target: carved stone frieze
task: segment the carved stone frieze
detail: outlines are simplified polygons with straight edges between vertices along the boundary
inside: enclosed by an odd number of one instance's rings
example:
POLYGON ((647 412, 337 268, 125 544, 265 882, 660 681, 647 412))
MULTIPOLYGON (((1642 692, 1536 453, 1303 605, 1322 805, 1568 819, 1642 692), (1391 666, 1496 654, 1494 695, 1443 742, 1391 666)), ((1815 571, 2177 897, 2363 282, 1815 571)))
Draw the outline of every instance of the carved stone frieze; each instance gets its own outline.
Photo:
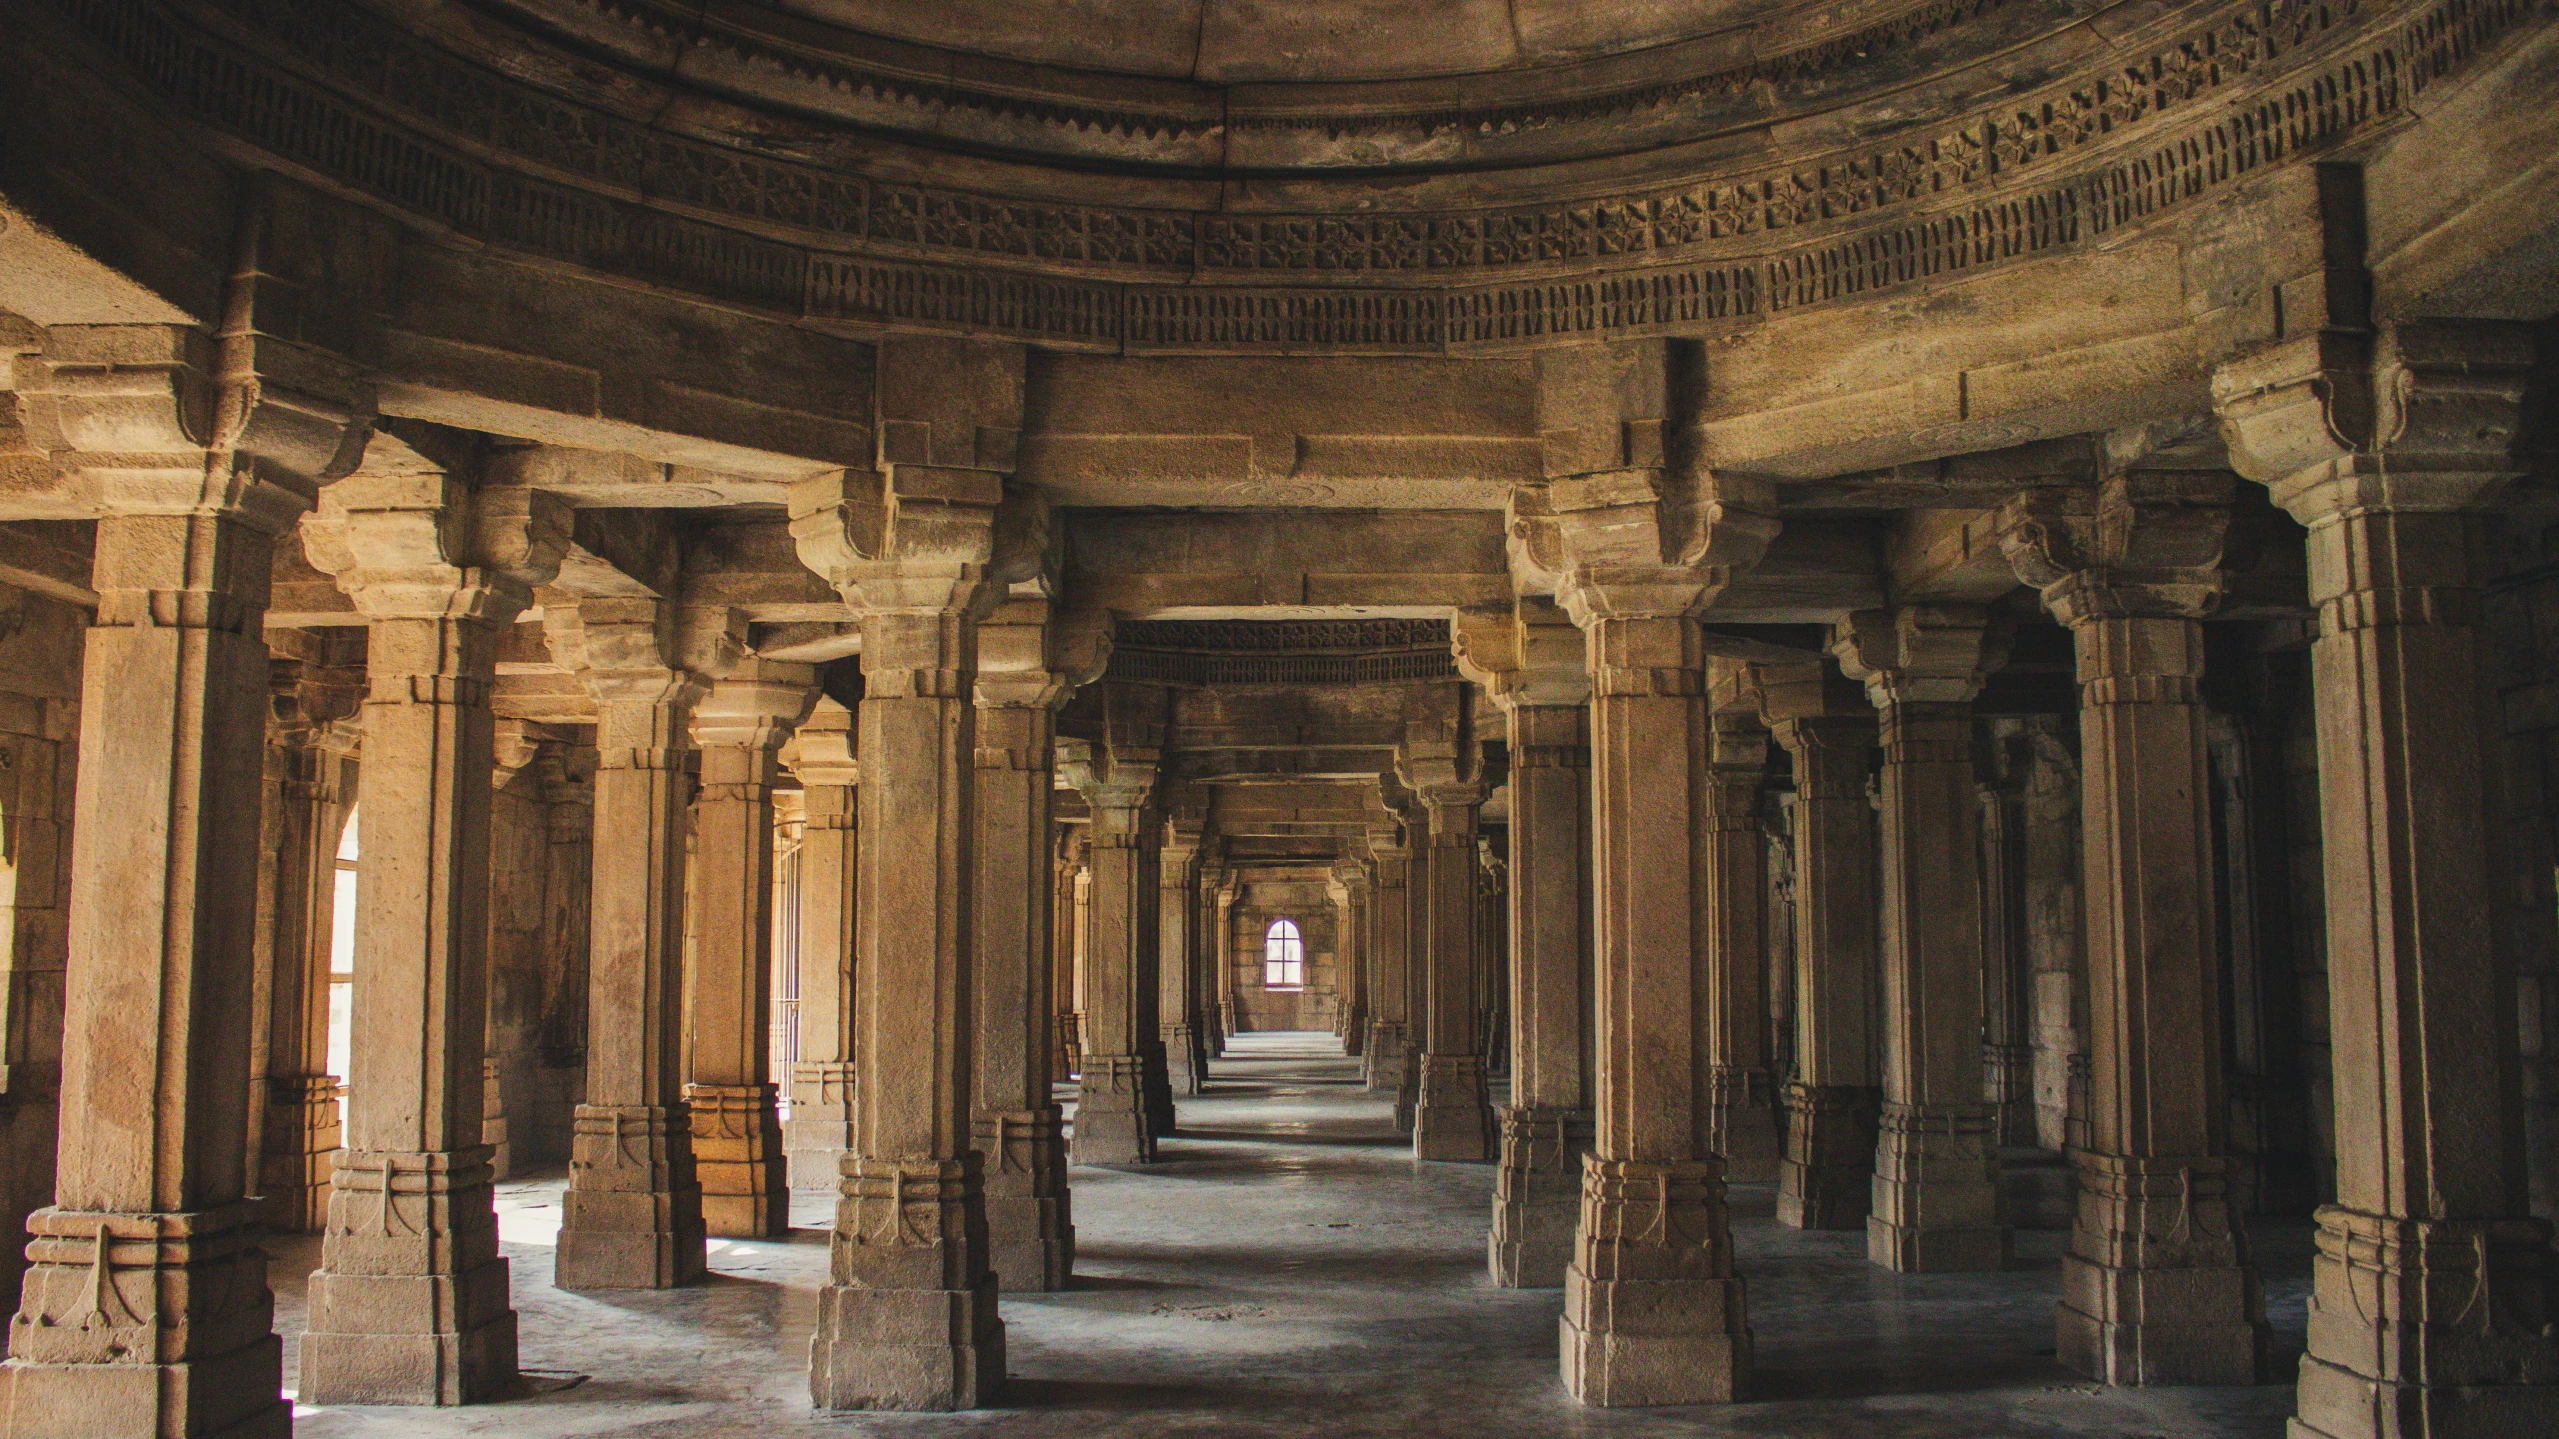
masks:
POLYGON ((2261 0, 2225 8, 1985 109, 1843 151, 1561 203, 1493 205, 1477 210, 1230 216, 975 194, 851 173, 680 135, 506 80, 355 7, 224 0, 222 34, 155 0, 53 0, 55 5, 163 99, 247 149, 311 169, 464 237, 725 300, 828 320, 999 333, 1038 343, 1152 350, 1312 347, 1402 352, 1721 328, 2101 239, 2349 135, 2403 120, 2418 95, 2527 19, 2530 0, 2440 0, 2432 5, 2261 0), (1598 277, 1544 278, 1564 265, 1625 269, 1598 277), (1207 276, 1242 284, 1126 283, 1207 276))

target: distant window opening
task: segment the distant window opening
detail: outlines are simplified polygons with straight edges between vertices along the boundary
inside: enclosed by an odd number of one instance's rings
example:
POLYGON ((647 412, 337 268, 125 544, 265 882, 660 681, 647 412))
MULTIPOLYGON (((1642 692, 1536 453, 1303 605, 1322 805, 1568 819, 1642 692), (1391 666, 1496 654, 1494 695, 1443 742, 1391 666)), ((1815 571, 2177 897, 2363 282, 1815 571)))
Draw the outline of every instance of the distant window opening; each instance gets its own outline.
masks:
POLYGON ((1279 919, 1272 922, 1266 931, 1264 988, 1270 990, 1300 990, 1303 986, 1303 941, 1298 927, 1289 919, 1279 919))

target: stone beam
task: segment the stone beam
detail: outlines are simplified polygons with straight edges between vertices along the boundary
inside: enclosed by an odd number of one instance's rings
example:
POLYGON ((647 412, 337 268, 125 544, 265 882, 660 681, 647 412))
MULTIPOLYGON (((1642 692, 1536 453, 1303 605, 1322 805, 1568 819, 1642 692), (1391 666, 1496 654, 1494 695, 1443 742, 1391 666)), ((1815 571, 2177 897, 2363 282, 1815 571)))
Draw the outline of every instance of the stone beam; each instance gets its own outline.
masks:
POLYGON ((1460 607, 1507 603, 1511 592, 1501 513, 1489 510, 1309 513, 1258 511, 1190 513, 1069 509, 1063 514, 1066 545, 1065 591, 1073 603, 1133 617, 1216 617, 1274 610, 1425 617, 1460 607))
MULTIPOLYGON (((592 482, 614 487, 620 504, 655 494, 657 504, 780 503, 779 487, 833 470, 871 465, 872 346, 729 310, 713 311, 666 297, 417 240, 402 246, 400 301, 383 324, 378 340, 385 412, 587 451, 607 452, 637 461, 587 473, 592 482)), ((536 476, 507 480, 552 489, 536 476)))

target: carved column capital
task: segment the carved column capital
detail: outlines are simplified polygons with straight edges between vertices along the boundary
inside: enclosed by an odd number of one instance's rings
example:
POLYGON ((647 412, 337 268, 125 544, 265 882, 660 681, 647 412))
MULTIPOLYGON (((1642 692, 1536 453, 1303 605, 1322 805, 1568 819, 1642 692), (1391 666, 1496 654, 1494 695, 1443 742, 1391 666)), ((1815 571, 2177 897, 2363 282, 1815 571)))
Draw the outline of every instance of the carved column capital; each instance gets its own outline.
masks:
POLYGON ((1977 696, 1987 676, 2004 662, 2008 638, 1981 607, 1911 605, 1895 610, 1859 610, 1834 624, 1829 650, 1847 677, 1864 684, 1874 705, 1887 710, 1906 704, 1968 704, 1977 696))
POLYGON ((367 447, 363 467, 321 490, 317 507, 300 525, 304 550, 370 620, 409 619, 459 620, 503 627, 531 603, 533 590, 555 578, 570 543, 571 511, 565 499, 521 486, 475 488, 450 465, 388 434, 377 434, 367 447))
POLYGON ((2377 332, 2329 328, 2225 364, 2213 375, 2214 406, 2236 470, 2271 489, 2275 501, 2309 526, 2361 511, 2451 511, 2486 506, 2524 467, 2512 453, 2524 423, 2523 396, 2536 356, 2536 328, 2516 321, 2407 320, 2377 332))
POLYGON ((1570 617, 1550 599, 1522 595, 1508 610, 1460 610, 1452 622, 1452 646, 1460 673, 1483 688, 1487 696, 1506 714, 1521 706, 1571 708, 1587 704, 1591 689, 1585 639, 1570 617))
POLYGON ((2015 498, 2003 510, 1999 521, 2001 547, 2020 581, 2036 589, 2058 621, 2075 628, 2097 620, 2147 617, 2200 619, 2218 607, 2228 579, 2223 564, 2235 478, 2219 470, 2137 470, 2109 478, 2095 490, 2039 490, 2015 498))

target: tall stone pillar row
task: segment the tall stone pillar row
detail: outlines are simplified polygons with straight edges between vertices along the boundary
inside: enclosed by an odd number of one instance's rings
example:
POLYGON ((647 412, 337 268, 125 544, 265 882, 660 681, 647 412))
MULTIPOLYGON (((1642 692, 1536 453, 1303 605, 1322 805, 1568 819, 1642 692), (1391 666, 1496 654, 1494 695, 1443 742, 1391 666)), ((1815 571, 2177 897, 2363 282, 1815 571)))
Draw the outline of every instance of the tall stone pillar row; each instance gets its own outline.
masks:
MULTIPOLYGON (((256 373, 273 343, 245 325, 219 343, 188 326, 51 326, 42 360, 19 369, 21 420, 58 475, 109 500, 98 517, 91 579, 99 601, 85 638, 73 821, 54 1203, 28 1217, 27 1268, 0 1378, 0 1434, 10 1439, 273 1439, 291 1428, 246 1161, 261 761, 270 665, 262 630, 274 543, 313 502, 316 481, 352 468, 370 417, 353 380, 310 353, 292 378, 256 373)), ((256 289, 254 255, 233 287, 242 318, 256 289)))
MULTIPOLYGON (((773 984, 774 786, 781 773, 780 750, 818 699, 814 667, 747 656, 725 667, 691 715, 691 732, 699 754, 699 782, 693 805, 692 961, 687 970, 687 1081, 683 1090, 706 1234, 771 1238, 789 1232, 791 1188, 771 1062, 771 1019, 773 984)), ((688 618, 701 631, 715 627, 742 643, 745 622, 738 612, 697 610, 688 618)))
POLYGON ((1092 761, 1066 762, 1091 811, 1091 851, 1084 940, 1081 1085, 1069 1153, 1077 1164, 1127 1164, 1152 1162, 1158 1133, 1146 1091, 1141 983, 1146 977, 1137 949, 1161 943, 1156 929, 1148 923, 1158 899, 1150 862, 1158 823, 1152 808, 1153 769, 1114 764, 1097 752, 1092 761))
POLYGON ((1859 611, 1836 625, 1831 648, 1849 677, 1863 681, 1881 716, 1883 1091, 1867 1241, 1871 1262, 1904 1273, 1997 1269, 2007 1265, 2011 1238, 1999 1207, 1997 1109, 1984 1098, 1981 1040, 1982 893, 1971 701, 2001 657, 1985 613, 1977 608, 1910 606, 1896 611, 1859 611))
MULTIPOLYGON (((1375 874, 1370 932, 1372 991, 1371 1012, 1363 1062, 1364 1085, 1369 1092, 1396 1092, 1401 1086, 1409 1021, 1407 1003, 1411 855, 1398 828, 1390 826, 1369 831, 1369 851, 1375 874)), ((1398 1113, 1399 1131, 1409 1126, 1409 1115, 1398 1113)))
POLYGON ((1549 599, 1521 598, 1510 613, 1460 614, 1454 631, 1460 667, 1506 714, 1510 799, 1507 911, 1511 954, 1511 1103, 1497 1111, 1499 1156, 1488 1250, 1490 1276, 1502 1287, 1558 1288, 1571 1261, 1585 1158, 1592 1146, 1593 1016, 1592 806, 1588 725, 1589 675, 1583 635, 1549 599))
POLYGON ((1046 550, 1046 509, 1031 492, 1007 489, 1022 415, 1025 357, 1022 347, 962 340, 894 339, 878 345, 878 471, 850 469, 799 483, 790 494, 791 529, 802 560, 831 584, 862 623, 864 691, 856 714, 863 767, 857 900, 861 921, 854 971, 854 1149, 842 1163, 828 1283, 819 1298, 809 1375, 814 1402, 827 1409, 949 1410, 981 1406, 1003 1383, 1004 1337, 989 1260, 983 1158, 976 1147, 974 1085, 978 629, 1014 581, 1033 577, 1046 550))
POLYGON ((267 1044, 262 1093, 263 1123, 256 1127, 263 1223, 280 1233, 323 1231, 341 1135, 337 1076, 328 1072, 329 989, 336 904, 336 859, 357 790, 362 674, 349 667, 345 685, 304 661, 274 663, 269 755, 279 770, 271 793, 274 879, 262 899, 273 911, 266 929, 269 961, 267 1044))
POLYGON ((2306 1356, 2301 1369, 2294 1439, 2470 1439, 2559 1431, 2559 1266, 2548 1222, 2529 1215, 2516 1014, 2516 956, 2500 949, 2498 728, 2478 615, 2487 556, 2485 516, 2523 465, 2512 456, 2536 353, 2532 328, 2514 323, 2408 320, 2376 332, 2342 321, 2221 369, 2214 392, 2234 465, 2309 528, 2310 594, 2321 618, 2313 653, 2323 820, 2337 1199, 2320 1208, 2306 1356))
POLYGON ((597 767, 593 785, 588 1027, 584 1097, 574 1114, 568 1189, 554 1281, 567 1289, 653 1289, 695 1283, 706 1274, 702 1201, 683 1092, 682 1029, 687 815, 700 766, 689 727, 692 710, 710 687, 704 673, 729 663, 727 627, 699 636, 676 606, 660 600, 616 598, 545 607, 546 632, 555 660, 577 676, 597 702, 597 767))
POLYGON ((1876 713, 1864 693, 1829 664, 1762 668, 1760 675, 1762 713, 1793 767, 1795 1073, 1785 1092, 1786 1129, 1779 1169, 1777 1216, 1781 1222, 1802 1229, 1864 1229, 1871 1209, 1880 1098, 1876 1065, 1879 1020, 1876 832, 1868 784, 1877 743, 1876 713))
MULTIPOLYGON (((1157 1034, 1165 1055, 1166 1099, 1200 1094, 1203 1076, 1196 1047, 1193 968, 1196 962, 1197 913, 1204 804, 1186 804, 1167 808, 1158 867, 1156 1002, 1157 1034)), ((1158 1113, 1158 1133, 1171 1132, 1170 1114, 1158 1113)))
POLYGON ((858 928, 854 888, 858 867, 858 780, 851 711, 831 696, 818 701, 785 748, 783 757, 801 784, 804 822, 799 857, 799 1054, 792 1067, 790 1118, 782 1125, 787 1178, 792 1190, 836 1191, 841 1158, 852 1148, 854 1075, 851 989, 858 928))
POLYGON ((1770 744, 1746 665, 1720 661, 1712 668, 1715 687, 1708 828, 1700 836, 1709 895, 1708 1010, 1707 1061, 1716 1150, 1724 1159, 1727 1182, 1770 1182, 1777 1178, 1781 1138, 1771 1067, 1766 934, 1768 871, 1760 802, 1770 744))
POLYGON ((360 472, 328 488, 304 529, 305 550, 367 616, 369 686, 359 843, 367 872, 358 912, 347 1132, 336 1166, 320 1267, 309 1279, 309 1328, 301 1346, 301 1399, 324 1404, 459 1404, 503 1397, 516 1385, 516 1325, 493 1212, 493 1152, 484 1142, 489 847, 495 719, 489 707, 499 640, 567 553, 570 514, 564 500, 524 488, 467 486, 465 445, 448 436, 427 452, 378 434, 360 472))
POLYGON ((1481 781, 1445 773, 1413 780, 1428 811, 1426 1006, 1413 1134, 1416 1159, 1486 1163, 1497 1156, 1486 1082, 1480 1012, 1476 1004, 1479 901, 1477 845, 1478 816, 1487 791, 1481 781))
POLYGON ((2079 1372, 2116 1384, 2248 1384, 2260 1379, 2267 1360, 2262 1298, 2230 1191, 2214 842, 2200 685, 2204 664, 2203 616, 2220 601, 2233 478, 2223 471, 2139 471, 2107 478, 2097 492, 2037 493, 2012 502, 2002 515, 2003 547, 2017 571, 2075 637, 2081 705, 2086 933, 2091 1019, 2091 1135, 2077 1153, 2077 1202, 2058 1315, 2058 1357, 2079 1372))
POLYGON ((1054 657, 1045 601, 1011 601, 980 631, 981 663, 977 681, 975 966, 972 1136, 982 1160, 990 1265, 1004 1291, 1062 1290, 1072 1269, 1073 1242, 1063 1115, 1049 1093, 1056 1006, 1052 991, 1055 857, 1052 817, 1055 712, 1074 682, 1054 657))

